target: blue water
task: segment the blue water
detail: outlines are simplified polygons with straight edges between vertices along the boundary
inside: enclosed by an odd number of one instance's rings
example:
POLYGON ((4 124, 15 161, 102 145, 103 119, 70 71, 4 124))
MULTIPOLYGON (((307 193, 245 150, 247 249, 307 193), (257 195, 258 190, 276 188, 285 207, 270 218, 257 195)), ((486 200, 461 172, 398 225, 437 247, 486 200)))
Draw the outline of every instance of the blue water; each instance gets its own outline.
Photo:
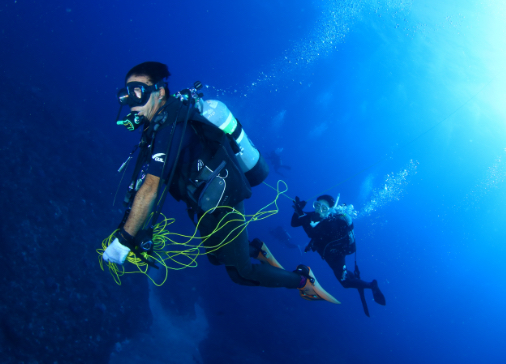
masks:
MULTIPOLYGON (((185 288, 198 294, 196 319, 185 321, 163 311, 161 295, 170 301, 170 285, 152 289, 152 306, 155 322, 151 339, 150 362, 209 363, 297 363, 312 360, 335 363, 446 363, 504 363, 506 359, 504 302, 506 298, 505 238, 506 116, 506 5, 500 1, 347 1, 285 1, 237 2, 225 0, 170 3, 122 1, 95 2, 10 0, 1 6, 2 75, 84 119, 84 130, 106 136, 113 159, 111 171, 120 166, 138 137, 115 126, 117 89, 123 85, 125 73, 136 64, 153 59, 168 64, 172 75, 168 83, 172 91, 185 88, 200 80, 205 86, 204 97, 222 99, 240 120, 257 147, 265 153, 281 147, 283 163, 293 168, 282 173, 289 188, 287 195, 312 201, 326 190, 357 210, 358 216, 354 223, 357 240, 357 257, 364 280, 377 279, 387 301, 385 308, 374 303, 370 291, 366 291, 371 318, 364 316, 356 290, 344 290, 317 253, 302 254, 274 240, 268 231, 281 224, 297 243, 304 247, 308 240, 303 231, 290 228, 291 200, 280 196, 278 215, 250 225, 249 236, 264 239, 280 262, 289 270, 301 263, 310 264, 322 285, 342 302, 341 306, 301 300, 294 291, 234 286, 222 267, 213 267, 201 256, 198 268, 173 273, 172 280, 189 280, 185 288)), ((143 362, 143 354, 133 337, 130 342, 118 343, 111 360, 126 354, 131 362, 143 362)), ((259 186, 246 206, 251 213, 272 201, 276 193, 266 186, 259 186)), ((192 226, 171 199, 164 210, 177 216, 176 228, 187 233, 192 226)), ((274 186, 280 177, 272 171, 266 182, 274 186)))

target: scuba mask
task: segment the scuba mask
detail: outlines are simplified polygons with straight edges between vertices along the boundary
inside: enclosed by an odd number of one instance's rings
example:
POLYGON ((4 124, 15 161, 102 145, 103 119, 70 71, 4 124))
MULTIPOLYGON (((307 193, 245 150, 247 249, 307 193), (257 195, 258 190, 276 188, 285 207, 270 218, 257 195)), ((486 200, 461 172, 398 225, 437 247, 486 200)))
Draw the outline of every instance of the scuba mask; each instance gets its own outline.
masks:
POLYGON ((120 106, 116 120, 117 120, 117 125, 123 125, 130 131, 134 131, 142 125, 147 119, 143 116, 139 116, 137 111, 129 113, 124 120, 118 120, 123 106, 128 105, 130 108, 138 106, 144 106, 150 98, 152 92, 158 90, 162 87, 167 87, 165 82, 162 80, 150 86, 141 82, 129 82, 126 87, 118 91, 117 95, 120 106))
POLYGON ((134 131, 140 127, 144 123, 146 119, 143 115, 139 116, 137 111, 136 111, 129 113, 124 120, 117 120, 117 125, 122 125, 126 127, 129 131, 134 131))
POLYGON ((313 208, 316 210, 314 211, 320 214, 320 211, 323 215, 327 215, 330 209, 330 208, 323 204, 318 201, 315 201, 313 204, 313 208))
POLYGON ((166 85, 164 81, 159 81, 159 82, 150 86, 144 83, 140 82, 129 82, 126 87, 119 90, 117 94, 118 100, 121 106, 127 105, 131 107, 140 106, 144 106, 147 102, 152 92, 158 90, 166 85))

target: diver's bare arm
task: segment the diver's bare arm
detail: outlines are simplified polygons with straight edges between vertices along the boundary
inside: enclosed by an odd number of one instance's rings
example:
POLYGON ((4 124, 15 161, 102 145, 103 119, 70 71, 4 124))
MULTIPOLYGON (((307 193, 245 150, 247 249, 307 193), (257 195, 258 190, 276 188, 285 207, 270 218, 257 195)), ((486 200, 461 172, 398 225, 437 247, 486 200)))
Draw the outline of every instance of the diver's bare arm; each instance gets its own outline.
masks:
POLYGON ((161 178, 148 174, 147 175, 143 184, 137 193, 134 200, 130 214, 124 226, 125 231, 134 237, 141 228, 150 212, 156 199, 158 187, 161 178))

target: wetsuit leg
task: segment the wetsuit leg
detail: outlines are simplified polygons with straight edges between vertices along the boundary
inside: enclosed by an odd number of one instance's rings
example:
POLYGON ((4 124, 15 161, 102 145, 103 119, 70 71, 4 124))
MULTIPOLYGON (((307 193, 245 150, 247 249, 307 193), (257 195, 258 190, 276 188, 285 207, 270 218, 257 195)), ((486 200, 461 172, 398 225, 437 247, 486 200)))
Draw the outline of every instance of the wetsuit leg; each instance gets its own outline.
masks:
POLYGON ((336 254, 325 258, 327 262, 333 271, 336 277, 341 284, 345 288, 371 288, 371 283, 364 281, 359 279, 354 276, 353 272, 346 270, 346 274, 344 274, 345 256, 340 254, 336 254))
MULTIPOLYGON (((200 220, 199 231, 202 237, 211 234, 218 224, 224 226, 221 230, 216 232, 208 239, 204 243, 205 247, 213 256, 211 262, 214 264, 218 263, 226 266, 227 273, 234 282, 242 285, 253 286, 276 287, 297 288, 300 283, 301 278, 299 274, 280 269, 267 264, 252 264, 250 257, 250 247, 246 228, 237 236, 242 227, 239 227, 243 219, 240 214, 231 213, 227 216, 224 209, 215 215, 207 215, 200 220), (223 241, 227 241, 235 237, 233 241, 215 250, 223 241)), ((242 202, 234 207, 239 212, 244 213, 244 207, 242 202)))
POLYGON ((211 264, 216 265, 221 265, 217 258, 212 254, 207 254, 208 260, 209 260, 211 264))
POLYGON ((364 281, 359 279, 350 271, 344 269, 345 265, 345 255, 330 255, 326 260, 329 265, 332 269, 336 277, 341 284, 345 288, 355 288, 358 290, 364 312, 367 317, 370 317, 366 300, 365 299, 364 288, 372 288, 370 283, 364 281))

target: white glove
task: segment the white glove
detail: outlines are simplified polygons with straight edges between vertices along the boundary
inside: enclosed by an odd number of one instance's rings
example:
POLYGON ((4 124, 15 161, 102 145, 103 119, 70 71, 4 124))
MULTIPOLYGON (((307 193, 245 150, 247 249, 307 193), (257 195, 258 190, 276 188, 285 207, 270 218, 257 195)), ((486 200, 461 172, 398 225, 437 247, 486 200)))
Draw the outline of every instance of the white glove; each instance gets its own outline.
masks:
POLYGON ((119 242, 118 238, 114 238, 116 239, 108 246, 103 255, 103 259, 106 261, 118 264, 123 264, 126 258, 130 251, 130 249, 119 242))

